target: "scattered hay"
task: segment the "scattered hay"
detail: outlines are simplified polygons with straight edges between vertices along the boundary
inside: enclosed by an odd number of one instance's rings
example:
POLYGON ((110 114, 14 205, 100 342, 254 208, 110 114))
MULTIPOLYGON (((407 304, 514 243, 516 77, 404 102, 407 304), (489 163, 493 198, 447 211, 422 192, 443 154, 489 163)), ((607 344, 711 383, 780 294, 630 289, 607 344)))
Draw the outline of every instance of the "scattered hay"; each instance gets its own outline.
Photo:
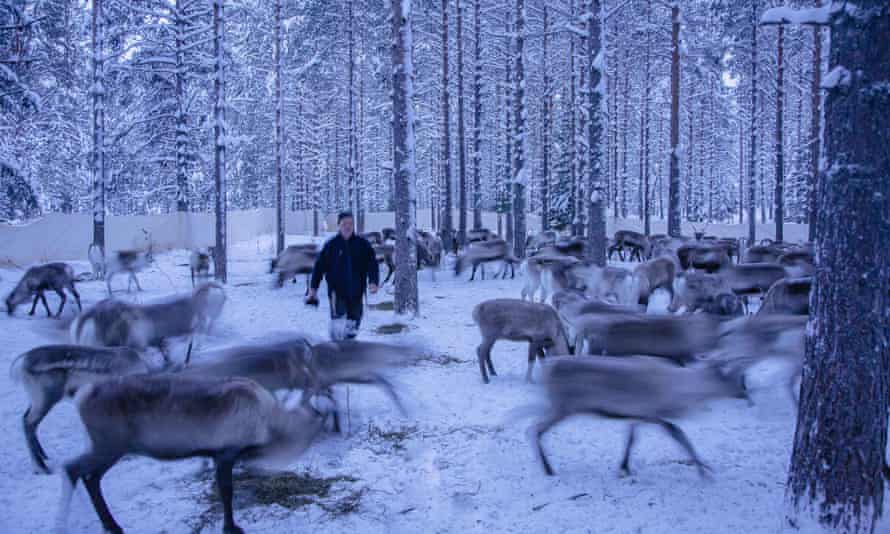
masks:
MULTIPOLYGON (((417 425, 403 426, 396 430, 385 430, 369 422, 368 431, 369 442, 379 444, 385 444, 394 451, 404 451, 406 447, 403 443, 419 432, 417 425)), ((386 451, 376 448, 375 452, 379 454, 386 451)))
MULTIPOLYGON (((355 512, 360 506, 366 488, 353 489, 338 487, 344 484, 351 484, 359 480, 346 474, 330 477, 316 477, 307 473, 295 473, 289 472, 265 474, 247 471, 235 472, 233 477, 234 493, 233 506, 236 510, 256 507, 277 506, 287 510, 295 510, 314 503, 331 515, 343 515, 355 512)), ((207 505, 207 509, 191 522, 192 534, 199 534, 216 522, 221 520, 222 508, 214 478, 214 471, 210 469, 199 474, 198 479, 210 485, 199 499, 207 505)))
POLYGON ((392 323, 379 326, 375 329, 375 333, 382 335, 391 335, 401 333, 406 331, 410 329, 409 325, 401 323, 392 323))
POLYGON ((381 311, 394 311, 394 301, 383 301, 378 303, 372 303, 374 304, 369 303, 369 308, 374 310, 381 311))

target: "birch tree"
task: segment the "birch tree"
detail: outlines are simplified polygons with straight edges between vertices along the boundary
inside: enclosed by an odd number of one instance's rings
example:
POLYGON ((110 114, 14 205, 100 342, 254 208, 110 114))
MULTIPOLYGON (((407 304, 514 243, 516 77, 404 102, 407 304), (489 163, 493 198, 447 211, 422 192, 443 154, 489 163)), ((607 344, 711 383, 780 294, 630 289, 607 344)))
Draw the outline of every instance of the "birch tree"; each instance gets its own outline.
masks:
POLYGON ((224 0, 213 0, 214 69, 213 85, 214 89, 214 104, 213 108, 214 124, 214 179, 216 195, 215 200, 215 227, 214 268, 215 277, 223 283, 227 283, 227 239, 226 216, 227 209, 226 196, 226 148, 227 144, 226 131, 226 88, 225 65, 225 23, 224 0))

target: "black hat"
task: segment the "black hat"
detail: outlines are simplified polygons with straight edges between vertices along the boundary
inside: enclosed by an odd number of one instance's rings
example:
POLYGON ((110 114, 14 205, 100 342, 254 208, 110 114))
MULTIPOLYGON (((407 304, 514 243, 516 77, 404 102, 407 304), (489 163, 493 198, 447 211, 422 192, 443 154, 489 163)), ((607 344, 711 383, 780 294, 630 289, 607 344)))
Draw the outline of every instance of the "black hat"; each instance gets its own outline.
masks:
POLYGON ((348 210, 346 210, 338 213, 337 220, 338 225, 344 218, 354 218, 352 212, 348 210))

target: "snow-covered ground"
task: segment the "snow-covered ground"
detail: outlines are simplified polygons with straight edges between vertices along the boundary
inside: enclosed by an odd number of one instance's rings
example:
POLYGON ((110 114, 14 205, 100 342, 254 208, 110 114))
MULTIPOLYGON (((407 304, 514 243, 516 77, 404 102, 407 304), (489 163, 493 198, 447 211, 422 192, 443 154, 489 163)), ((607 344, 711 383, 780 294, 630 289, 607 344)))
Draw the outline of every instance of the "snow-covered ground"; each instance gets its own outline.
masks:
MULTIPOLYGON (((574 417, 557 428, 544 439, 558 476, 546 477, 534 457, 525 433, 530 421, 510 412, 536 402, 538 388, 524 382, 526 346, 500 341, 492 352, 499 374, 489 386, 481 383, 474 352, 480 338, 470 315, 475 304, 493 297, 518 297, 523 278, 469 282, 442 271, 433 282, 430 271, 420 272, 421 313, 408 335, 424 339, 438 359, 395 370, 392 375, 410 410, 405 417, 377 390, 356 386, 348 388, 349 415, 345 435, 327 435, 294 464, 295 474, 235 481, 236 519, 247 532, 469 532, 774 533, 780 524, 785 480, 794 428, 794 410, 778 373, 763 369, 754 380, 756 406, 733 400, 716 402, 680 424, 715 474, 712 481, 701 480, 678 445, 657 428, 642 428, 632 462, 634 476, 618 478, 618 467, 626 435, 625 423, 574 417)), ((118 463, 102 481, 112 511, 128 533, 220 532, 221 522, 211 476, 200 460, 166 462, 134 457, 118 463)), ((305 280, 276 291, 267 272, 271 238, 232 246, 228 302, 213 334, 202 341, 202 349, 287 329, 325 337, 328 324, 326 302, 318 310, 302 305, 305 280)), ((52 531, 61 490, 60 476, 33 475, 21 429, 21 417, 28 403, 22 387, 0 371, 0 432, 5 438, 0 453, 0 533, 44 533, 52 531)), ((7 368, 17 355, 37 345, 67 341, 66 323, 75 315, 68 305, 63 321, 25 315, 27 306, 12 317, 0 316, 0 369, 7 368)), ((40 427, 40 437, 55 466, 79 453, 87 442, 71 402, 58 405, 40 427)), ((124 298, 147 300, 190 288, 185 250, 160 255, 155 266, 139 276, 145 293, 117 293, 124 298)), ((69 532, 98 532, 102 529, 81 486, 74 497, 69 532)), ((363 339, 393 338, 374 334, 375 327, 392 322, 392 312, 369 309, 362 327, 363 339)), ((104 298, 104 285, 98 281, 79 284, 86 307, 104 298)), ((0 269, 0 294, 7 295, 22 271, 0 269)), ((386 290, 370 298, 372 305, 392 299, 386 290)), ((343 407, 347 406, 347 389, 338 392, 343 407)), ((82 262, 74 270, 89 270, 82 262)))

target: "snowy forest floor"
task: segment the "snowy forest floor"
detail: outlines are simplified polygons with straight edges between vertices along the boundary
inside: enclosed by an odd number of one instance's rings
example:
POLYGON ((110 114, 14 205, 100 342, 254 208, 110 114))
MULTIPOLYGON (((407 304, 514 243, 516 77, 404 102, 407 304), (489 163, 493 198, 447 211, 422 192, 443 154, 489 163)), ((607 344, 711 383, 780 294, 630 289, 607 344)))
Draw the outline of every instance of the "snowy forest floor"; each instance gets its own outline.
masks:
MULTIPOLYGON (((755 406, 733 399, 714 403, 679 424, 714 471, 714 480, 701 480, 681 449, 661 429, 642 426, 632 463, 633 476, 618 478, 618 468, 626 436, 626 423, 576 417, 557 427, 544 441, 558 476, 546 477, 535 459, 525 433, 530 421, 510 412, 538 401, 538 387, 525 383, 526 345, 499 341, 492 353, 499 375, 483 386, 474 355, 480 337, 470 315, 475 304, 493 297, 519 297, 523 278, 469 282, 443 270, 432 281, 430 271, 420 271, 421 313, 407 333, 433 348, 431 360, 393 370, 392 377, 410 410, 404 417, 380 391, 356 385, 348 388, 349 421, 344 418, 344 435, 328 434, 293 464, 293 471, 260 477, 245 471, 235 475, 236 519, 247 532, 428 532, 767 533, 779 528, 795 415, 780 369, 759 369, 753 380, 755 406)), ((27 307, 0 319, 0 432, 6 437, 0 453, 0 533, 45 533, 53 530, 61 488, 60 476, 33 475, 21 429, 21 417, 27 405, 25 390, 4 371, 18 354, 42 344, 66 342, 74 308, 70 298, 62 321, 26 315, 27 307)), ((102 480, 110 508, 129 533, 215 533, 221 530, 221 514, 211 475, 201 460, 164 462, 127 457, 102 480)), ((201 340, 199 350, 256 338, 278 331, 301 331, 321 339, 327 335, 328 313, 326 299, 318 310, 302 305, 305 279, 276 290, 267 271, 272 239, 263 239, 231 247, 227 305, 212 334, 201 340)), ((123 293, 124 276, 115 279, 118 297, 143 301, 190 289, 186 250, 159 255, 154 265, 138 277, 146 292, 123 293)), ((87 441, 72 404, 64 401, 44 420, 39 433, 54 466, 80 453, 87 441)), ((365 339, 399 339, 374 333, 377 328, 393 321, 392 313, 374 307, 392 299, 390 286, 371 298, 360 336, 365 339)), ((82 486, 74 495, 68 532, 97 532, 102 529, 82 486)), ((103 282, 79 283, 85 308, 106 296, 103 282)), ((6 295, 22 274, 19 270, 0 270, 0 294, 6 295)), ((347 388, 337 391, 342 408, 347 406, 347 388)), ((73 263, 77 272, 89 270, 85 263, 73 263)))

